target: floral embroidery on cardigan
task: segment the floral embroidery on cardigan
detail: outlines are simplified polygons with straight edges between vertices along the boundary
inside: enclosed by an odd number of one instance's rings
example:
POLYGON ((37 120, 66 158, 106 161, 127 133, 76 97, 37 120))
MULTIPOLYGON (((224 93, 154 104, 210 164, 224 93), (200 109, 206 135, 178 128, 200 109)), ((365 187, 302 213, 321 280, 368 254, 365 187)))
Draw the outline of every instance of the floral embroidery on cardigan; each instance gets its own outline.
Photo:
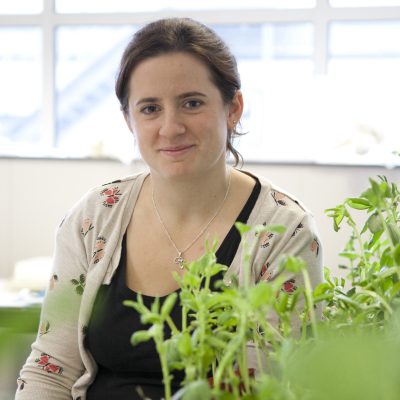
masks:
POLYGON ((49 284, 49 289, 52 290, 53 290, 55 286, 58 281, 58 276, 57 274, 53 274, 50 279, 49 284))
POLYGON ((72 279, 71 282, 75 287, 75 290, 78 295, 82 295, 84 291, 86 280, 86 278, 84 274, 82 274, 79 276, 79 280, 77 279, 72 279))
POLYGON ((98 263, 103 257, 104 255, 104 250, 107 240, 102 236, 100 236, 96 238, 95 249, 92 256, 94 264, 98 263))
POLYGON ((85 237, 89 231, 91 231, 94 227, 90 219, 89 218, 85 218, 81 226, 81 231, 80 231, 83 237, 85 237))
POLYGON ((270 245, 270 241, 274 236, 274 234, 270 232, 265 232, 261 234, 260 241, 260 247, 262 248, 266 248, 270 245))
POLYGON ((116 185, 116 187, 105 189, 100 192, 101 197, 102 196, 106 196, 106 198, 103 202, 103 206, 111 208, 114 205, 119 202, 119 197, 123 194, 121 194, 119 189, 116 185))
POLYGON ((285 200, 283 200, 287 197, 285 195, 281 193, 276 191, 272 191, 271 194, 276 204, 277 205, 286 206, 287 204, 285 200))
POLYGON ((301 223, 299 223, 299 224, 295 229, 291 236, 292 237, 296 236, 296 235, 300 230, 304 228, 304 225, 301 223))
POLYGON ((24 381, 21 377, 18 377, 17 380, 18 391, 22 391, 24 388, 26 383, 25 379, 24 381))
POLYGON ((35 363, 36 362, 38 367, 39 367, 43 370, 49 373, 55 373, 61 375, 63 372, 63 368, 55 364, 51 363, 50 362, 51 356, 45 353, 41 353, 41 354, 40 358, 35 359, 35 363))
POLYGON ((283 283, 282 290, 289 294, 293 294, 296 291, 297 287, 295 284, 295 280, 294 279, 290 279, 283 283))
MULTIPOLYGON (((260 246, 261 248, 265 248, 269 246, 270 245, 270 241, 274 236, 274 234, 270 232, 262 232, 259 239, 260 246)), ((262 225, 265 227, 267 224, 265 221, 262 225)), ((260 235, 258 234, 260 233, 256 232, 256 236, 260 235)))
POLYGON ((46 334, 49 333, 50 329, 50 323, 47 321, 42 321, 39 327, 39 335, 41 336, 46 334))
POLYGON ((270 266, 269 262, 266 262, 262 267, 260 272, 259 277, 257 281, 264 280, 262 281, 266 281, 270 280, 271 276, 272 276, 272 272, 270 271, 268 271, 269 266, 270 266))
POLYGON ((311 252, 315 253, 316 256, 318 256, 320 247, 320 245, 317 239, 315 238, 314 238, 310 245, 310 248, 311 252))

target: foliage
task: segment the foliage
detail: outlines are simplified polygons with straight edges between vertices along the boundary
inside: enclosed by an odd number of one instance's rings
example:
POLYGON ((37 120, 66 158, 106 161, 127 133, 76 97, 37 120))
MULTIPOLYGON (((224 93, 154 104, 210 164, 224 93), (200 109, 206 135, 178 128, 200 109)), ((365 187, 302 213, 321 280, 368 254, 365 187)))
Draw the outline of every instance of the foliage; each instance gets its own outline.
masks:
POLYGON ((328 300, 328 306, 325 310, 326 317, 336 325, 355 325, 363 329, 367 327, 380 327, 390 318, 400 301, 400 217, 398 207, 400 199, 400 194, 396 184, 387 182, 386 178, 380 177, 380 181, 370 180, 370 187, 357 198, 349 198, 342 204, 334 208, 327 210, 329 216, 333 218, 334 228, 337 232, 343 223, 347 223, 353 230, 350 238, 341 255, 347 259, 348 264, 341 267, 349 271, 348 278, 350 286, 346 291, 346 280, 331 279, 329 270, 325 268, 325 275, 326 283, 318 288, 318 295, 328 300), (350 210, 368 213, 360 230, 351 214, 350 210))
POLYGON ((305 263, 297 257, 287 257, 283 259, 280 272, 273 280, 256 285, 251 285, 249 275, 253 243, 246 243, 244 233, 252 229, 257 234, 267 231, 281 234, 283 227, 259 226, 252 228, 238 223, 244 250, 244 278, 240 285, 236 281, 228 286, 221 282, 218 291, 210 289, 210 278, 227 268, 216 263, 213 245, 202 258, 188 265, 183 276, 174 276, 180 285, 179 300, 183 309, 183 324, 179 330, 168 315, 179 296, 176 292, 172 293, 161 307, 157 300, 149 310, 144 305, 139 295, 136 302, 126 300, 125 305, 135 308, 141 315, 142 322, 152 324, 148 330, 136 332, 132 335, 132 345, 151 339, 155 341, 162 367, 166 399, 186 399, 301 400, 366 399, 398 399, 400 392, 399 376, 400 367, 396 357, 400 350, 399 328, 400 274, 400 217, 398 207, 400 196, 397 186, 380 176, 379 181, 370 180, 370 187, 357 198, 347 198, 343 204, 327 210, 337 232, 345 222, 351 227, 352 232, 342 254, 348 264, 340 266, 348 273, 346 278, 333 277, 329 269, 325 267, 325 281, 312 290, 305 263), (280 290, 285 278, 285 271, 301 274, 306 285, 292 295, 280 290), (184 370, 185 376, 182 389, 172 397, 171 390, 171 370, 184 370), (247 345, 253 343, 256 355, 258 373, 256 378, 248 367, 247 345), (302 329, 300 336, 292 329, 295 318, 300 318, 302 329), (323 305, 323 317, 320 321, 315 313, 316 303, 323 305), (361 213, 365 218, 360 227, 352 213, 361 213), (172 334, 169 338, 164 338, 164 324, 169 324, 172 334), (278 315, 279 325, 269 323, 271 313, 278 315), (299 311, 299 304, 304 304, 303 309, 299 311))

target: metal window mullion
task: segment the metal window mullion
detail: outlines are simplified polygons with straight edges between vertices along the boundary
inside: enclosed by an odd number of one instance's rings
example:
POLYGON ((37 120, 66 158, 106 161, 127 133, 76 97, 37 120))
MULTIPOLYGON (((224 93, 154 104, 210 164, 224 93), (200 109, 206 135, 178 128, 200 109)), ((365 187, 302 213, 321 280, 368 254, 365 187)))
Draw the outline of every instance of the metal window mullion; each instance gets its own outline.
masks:
POLYGON ((355 21, 362 21, 369 20, 367 21, 380 20, 400 20, 400 7, 350 7, 348 8, 330 8, 330 17, 332 20, 355 21))
POLYGON ((330 13, 331 9, 329 5, 329 0, 317 0, 313 21, 314 29, 314 75, 316 76, 327 75, 328 55, 329 27, 330 13))
POLYGON ((41 138, 45 148, 49 149, 53 148, 55 143, 56 127, 55 86, 55 50, 54 27, 54 0, 44 0, 44 7, 42 15, 42 21, 41 25, 42 31, 42 43, 43 47, 42 52, 42 109, 41 117, 42 121, 41 126, 41 138))
POLYGON ((155 13, 123 13, 101 14, 55 14, 55 24, 80 25, 90 24, 107 25, 123 25, 136 24, 141 25, 158 18, 175 17, 188 17, 196 19, 206 24, 214 25, 215 24, 238 24, 245 23, 254 24, 266 22, 298 22, 309 21, 312 17, 313 13, 313 9, 285 10, 277 10, 259 9, 255 10, 247 9, 243 10, 225 10, 218 12, 213 10, 187 11, 162 11, 155 13))

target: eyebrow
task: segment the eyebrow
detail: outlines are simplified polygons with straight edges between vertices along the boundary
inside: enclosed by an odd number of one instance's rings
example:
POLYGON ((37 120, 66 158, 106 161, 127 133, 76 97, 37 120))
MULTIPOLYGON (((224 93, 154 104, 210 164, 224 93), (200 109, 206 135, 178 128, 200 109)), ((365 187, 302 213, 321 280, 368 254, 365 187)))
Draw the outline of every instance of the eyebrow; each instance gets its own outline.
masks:
MULTIPOLYGON (((177 98, 180 100, 190 97, 199 97, 197 96, 203 97, 207 97, 206 94, 200 92, 194 91, 189 91, 191 92, 186 92, 179 95, 178 96, 177 98)), ((135 104, 135 106, 137 106, 144 103, 154 103, 160 101, 160 98, 154 97, 144 97, 146 98, 139 99, 135 104)))

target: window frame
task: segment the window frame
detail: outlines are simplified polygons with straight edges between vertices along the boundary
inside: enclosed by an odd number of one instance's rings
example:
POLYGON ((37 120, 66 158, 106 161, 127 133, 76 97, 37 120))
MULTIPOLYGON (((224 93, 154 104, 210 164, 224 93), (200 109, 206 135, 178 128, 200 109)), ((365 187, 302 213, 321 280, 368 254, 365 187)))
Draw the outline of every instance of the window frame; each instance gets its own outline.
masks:
POLYGON ((54 144, 56 136, 56 110, 55 99, 56 95, 55 80, 55 34, 57 26, 78 25, 115 25, 144 24, 157 18, 176 17, 191 17, 209 25, 218 24, 244 24, 306 22, 311 23, 314 27, 314 50, 312 59, 314 64, 314 76, 326 75, 329 58, 329 23, 336 21, 361 21, 400 20, 400 6, 368 7, 331 7, 328 0, 316 0, 316 7, 307 9, 254 9, 226 10, 219 12, 203 10, 199 11, 170 11, 131 13, 58 14, 55 10, 55 0, 43 0, 43 9, 41 13, 29 15, 25 14, 0 15, 0 25, 4 27, 11 26, 36 26, 42 29, 42 107, 40 111, 41 119, 41 140, 44 146, 50 147, 54 144))

